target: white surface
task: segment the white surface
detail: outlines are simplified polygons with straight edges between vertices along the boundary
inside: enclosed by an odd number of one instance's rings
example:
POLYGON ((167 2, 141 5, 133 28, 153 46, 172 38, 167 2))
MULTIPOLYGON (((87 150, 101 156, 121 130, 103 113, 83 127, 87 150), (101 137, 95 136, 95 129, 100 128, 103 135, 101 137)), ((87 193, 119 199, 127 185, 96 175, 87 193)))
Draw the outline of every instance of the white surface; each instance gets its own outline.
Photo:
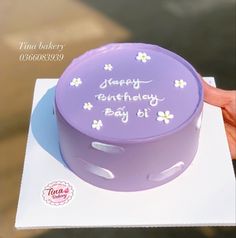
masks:
MULTIPOLYGON (((50 110, 43 110, 36 116, 32 113, 27 145, 19 200, 15 224, 16 228, 81 227, 100 227, 181 226, 235 225, 235 179, 222 119, 221 110, 205 103, 204 107, 199 149, 196 157, 190 167, 178 177, 165 185, 149 190, 138 192, 114 192, 98 188, 83 181, 64 166, 59 154, 57 144, 57 133, 55 121, 55 117, 52 113, 53 109, 53 87, 57 84, 57 79, 37 79, 35 89, 32 112, 38 103, 50 89, 51 95, 43 105, 50 110), (49 183, 57 180, 70 182, 75 191, 75 195, 69 203, 62 206, 52 206, 45 203, 41 197, 43 188, 49 183), (35 138, 33 132, 35 128, 39 133, 38 141, 35 138)), ((210 77, 208 81, 214 84, 214 78, 210 77)))

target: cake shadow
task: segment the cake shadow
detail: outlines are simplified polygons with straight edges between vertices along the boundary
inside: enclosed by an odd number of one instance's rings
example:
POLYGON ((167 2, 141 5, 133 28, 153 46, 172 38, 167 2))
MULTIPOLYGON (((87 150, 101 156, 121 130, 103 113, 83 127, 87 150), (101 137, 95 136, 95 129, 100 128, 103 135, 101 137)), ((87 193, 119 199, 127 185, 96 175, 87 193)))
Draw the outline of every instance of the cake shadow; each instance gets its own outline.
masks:
POLYGON ((41 147, 45 150, 55 159, 59 162, 65 167, 67 167, 61 155, 59 145, 58 131, 57 128, 56 118, 54 110, 55 88, 55 86, 48 90, 40 100, 36 106, 32 113, 31 120, 31 129, 34 136, 37 141, 41 147))

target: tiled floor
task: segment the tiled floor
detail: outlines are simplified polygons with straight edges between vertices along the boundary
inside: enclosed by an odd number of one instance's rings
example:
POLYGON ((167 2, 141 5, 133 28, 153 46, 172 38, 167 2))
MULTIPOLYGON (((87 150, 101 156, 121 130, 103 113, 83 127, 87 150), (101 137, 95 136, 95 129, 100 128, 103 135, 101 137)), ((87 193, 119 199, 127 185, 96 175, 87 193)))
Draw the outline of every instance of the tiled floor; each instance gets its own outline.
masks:
MULTIPOLYGON (((0 5, 0 50, 1 54, 0 67, 0 183, 1 190, 0 197, 0 238, 31 237, 45 238, 50 237, 151 237, 182 237, 186 236, 195 237, 231 237, 235 232, 235 228, 186 228, 134 229, 84 229, 50 230, 18 231, 14 230, 14 222, 20 183, 31 104, 35 79, 39 77, 58 77, 73 58, 87 50, 109 42, 130 41, 137 41, 155 43, 175 51, 192 62, 203 75, 215 75, 219 86, 230 89, 236 88, 235 81, 235 0, 201 0, 197 1, 185 0, 151 0, 147 1, 137 0, 83 1, 69 0, 13 1, 1 0, 0 5), (44 41, 51 41, 65 45, 63 52, 65 59, 61 62, 19 62, 19 45, 21 41, 35 42, 44 41)), ((36 50, 33 53, 43 53, 36 50)))

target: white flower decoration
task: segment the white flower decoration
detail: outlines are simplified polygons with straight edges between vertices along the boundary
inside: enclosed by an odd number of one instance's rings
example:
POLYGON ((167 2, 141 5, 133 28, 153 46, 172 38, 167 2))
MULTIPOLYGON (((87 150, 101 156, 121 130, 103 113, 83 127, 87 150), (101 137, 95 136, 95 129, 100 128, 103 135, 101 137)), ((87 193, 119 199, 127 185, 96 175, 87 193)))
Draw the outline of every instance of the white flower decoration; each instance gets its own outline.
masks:
POLYGON ((92 127, 93 129, 100 130, 103 125, 102 121, 100 120, 93 120, 92 127))
POLYGON ((179 88, 183 88, 188 84, 182 79, 178 80, 173 81, 175 82, 175 87, 179 88))
POLYGON ((164 111, 166 112, 160 111, 159 110, 157 120, 160 121, 164 121, 165 124, 169 124, 171 118, 172 120, 174 117, 174 115, 169 113, 171 112, 169 111, 164 111))
POLYGON ((89 102, 85 103, 84 102, 83 108, 86 110, 91 110, 93 107, 93 105, 89 102))
POLYGON ((104 70, 108 71, 112 71, 113 67, 111 64, 105 64, 104 66, 104 70))
POLYGON ((144 52, 138 52, 138 55, 136 57, 137 60, 142 62, 145 63, 149 60, 151 60, 151 57, 144 52))
POLYGON ((71 86, 73 86, 77 87, 82 84, 82 80, 79 78, 73 78, 73 79, 70 83, 71 86))

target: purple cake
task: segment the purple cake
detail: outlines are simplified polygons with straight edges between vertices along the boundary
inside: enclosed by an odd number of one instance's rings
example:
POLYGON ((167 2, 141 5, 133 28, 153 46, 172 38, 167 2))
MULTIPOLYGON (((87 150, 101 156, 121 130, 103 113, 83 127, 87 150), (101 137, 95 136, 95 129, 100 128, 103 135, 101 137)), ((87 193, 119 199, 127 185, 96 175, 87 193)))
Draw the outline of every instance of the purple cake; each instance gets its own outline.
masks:
POLYGON ((110 44, 100 48, 92 50, 73 60, 61 76, 57 86, 55 104, 59 135, 60 148, 63 159, 71 170, 82 179, 89 183, 102 188, 117 191, 135 191, 149 189, 163 184, 173 179, 179 175, 191 164, 197 151, 203 103, 203 94, 201 81, 197 73, 189 63, 179 56, 167 50, 155 45, 132 43, 123 43, 119 44, 110 44))

